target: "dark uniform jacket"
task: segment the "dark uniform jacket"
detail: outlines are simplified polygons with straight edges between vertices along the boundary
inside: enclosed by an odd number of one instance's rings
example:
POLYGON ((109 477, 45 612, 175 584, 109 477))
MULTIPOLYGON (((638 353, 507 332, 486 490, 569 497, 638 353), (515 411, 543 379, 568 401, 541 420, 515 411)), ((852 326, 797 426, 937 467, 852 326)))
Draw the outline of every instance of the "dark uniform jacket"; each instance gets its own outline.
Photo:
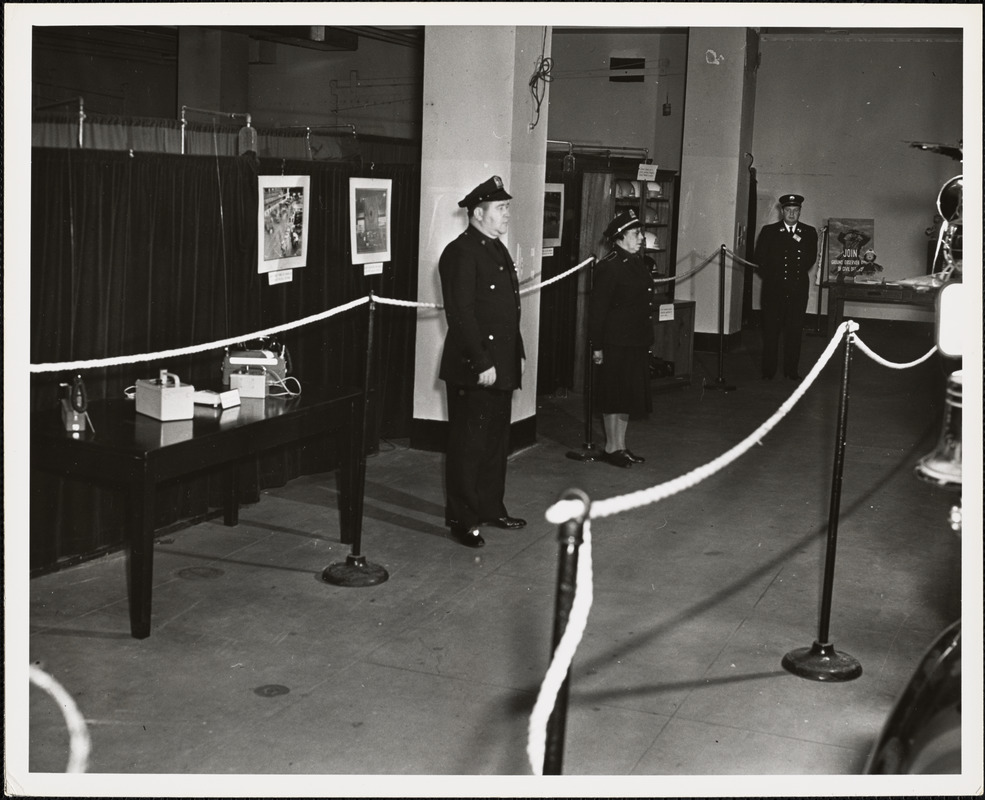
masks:
POLYGON ((500 240, 487 237, 471 225, 445 248, 439 260, 439 271, 448 329, 439 370, 439 378, 451 384, 477 386, 479 374, 492 367, 496 368, 496 381, 492 388, 507 390, 521 388, 521 361, 525 354, 520 328, 520 297, 516 267, 508 251, 500 240))
POLYGON ((606 344, 625 346, 650 346, 654 340, 651 318, 651 299, 653 292, 653 282, 649 269, 638 254, 631 254, 616 245, 612 251, 595 264, 589 314, 589 336, 594 350, 603 349, 606 344))
POLYGON ((787 232, 785 223, 781 221, 763 226, 756 244, 755 259, 760 268, 760 274, 765 283, 798 281, 807 277, 809 271, 815 264, 818 248, 818 237, 816 228, 797 222, 794 235, 787 232))

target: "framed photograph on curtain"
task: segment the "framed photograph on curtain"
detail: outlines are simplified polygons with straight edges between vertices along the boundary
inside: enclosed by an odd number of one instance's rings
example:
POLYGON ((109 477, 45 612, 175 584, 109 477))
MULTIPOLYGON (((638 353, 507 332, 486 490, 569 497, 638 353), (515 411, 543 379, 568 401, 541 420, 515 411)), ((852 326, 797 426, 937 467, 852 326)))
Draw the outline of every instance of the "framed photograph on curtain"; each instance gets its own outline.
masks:
POLYGON ((270 176, 260 175, 259 180, 258 226, 258 273, 266 273, 306 266, 310 199, 310 176, 270 176))
POLYGON ((561 245, 564 209, 564 185, 560 183, 546 183, 545 188, 543 227, 543 247, 557 247, 561 245))
POLYGON ((391 229, 389 224, 391 207, 392 179, 349 178, 351 252, 353 265, 380 262, 391 261, 391 229))

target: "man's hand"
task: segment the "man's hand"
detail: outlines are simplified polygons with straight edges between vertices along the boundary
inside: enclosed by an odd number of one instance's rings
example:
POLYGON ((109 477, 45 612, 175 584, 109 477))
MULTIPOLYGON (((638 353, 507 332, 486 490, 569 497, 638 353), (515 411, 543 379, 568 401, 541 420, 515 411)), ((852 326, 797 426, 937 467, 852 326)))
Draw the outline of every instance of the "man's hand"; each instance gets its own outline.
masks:
POLYGON ((495 367, 491 367, 479 374, 478 381, 479 385, 485 387, 490 387, 496 382, 496 371, 495 367))

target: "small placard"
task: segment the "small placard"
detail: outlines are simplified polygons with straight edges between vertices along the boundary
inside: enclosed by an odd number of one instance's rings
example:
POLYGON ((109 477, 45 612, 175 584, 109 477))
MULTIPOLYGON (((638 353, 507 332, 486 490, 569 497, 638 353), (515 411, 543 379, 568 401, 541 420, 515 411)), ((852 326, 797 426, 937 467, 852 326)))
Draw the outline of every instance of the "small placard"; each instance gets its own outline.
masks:
POLYGON ((671 302, 667 304, 662 304, 659 306, 658 317, 658 321, 662 322, 666 321, 670 321, 674 319, 674 306, 671 302))
POLYGON ((641 163, 638 167, 637 180, 652 181, 656 179, 656 174, 658 169, 658 165, 652 164, 645 164, 641 163))
POLYGON ((551 257, 554 255, 554 247, 545 247, 542 251, 542 258, 551 257))
POLYGON ((364 263, 364 275, 371 275, 382 274, 383 270, 383 262, 364 263))
POLYGON ((293 281, 293 268, 273 271, 268 273, 268 285, 272 285, 285 283, 293 281))

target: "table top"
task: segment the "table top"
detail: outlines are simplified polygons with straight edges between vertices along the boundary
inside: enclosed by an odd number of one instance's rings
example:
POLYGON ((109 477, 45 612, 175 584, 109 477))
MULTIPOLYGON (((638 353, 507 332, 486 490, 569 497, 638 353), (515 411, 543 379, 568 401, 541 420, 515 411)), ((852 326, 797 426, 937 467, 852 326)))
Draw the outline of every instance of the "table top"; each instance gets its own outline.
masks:
POLYGON ((195 404, 193 411, 194 418, 186 420, 162 421, 136 412, 134 399, 118 398, 90 401, 87 410, 92 427, 82 432, 68 432, 61 423, 60 408, 32 414, 32 444, 63 447, 78 445, 83 449, 123 451, 133 456, 152 457, 155 452, 183 442, 200 442, 229 434, 249 437, 255 433, 257 424, 318 411, 334 404, 344 404, 361 396, 361 390, 351 387, 329 388, 305 385, 301 394, 295 397, 242 398, 240 406, 224 409, 195 404))
POLYGON ((889 300, 894 300, 921 303, 933 304, 939 292, 939 288, 928 286, 914 286, 910 284, 887 282, 854 282, 828 281, 823 284, 824 288, 841 294, 845 296, 873 297, 877 298, 881 296, 889 300))

